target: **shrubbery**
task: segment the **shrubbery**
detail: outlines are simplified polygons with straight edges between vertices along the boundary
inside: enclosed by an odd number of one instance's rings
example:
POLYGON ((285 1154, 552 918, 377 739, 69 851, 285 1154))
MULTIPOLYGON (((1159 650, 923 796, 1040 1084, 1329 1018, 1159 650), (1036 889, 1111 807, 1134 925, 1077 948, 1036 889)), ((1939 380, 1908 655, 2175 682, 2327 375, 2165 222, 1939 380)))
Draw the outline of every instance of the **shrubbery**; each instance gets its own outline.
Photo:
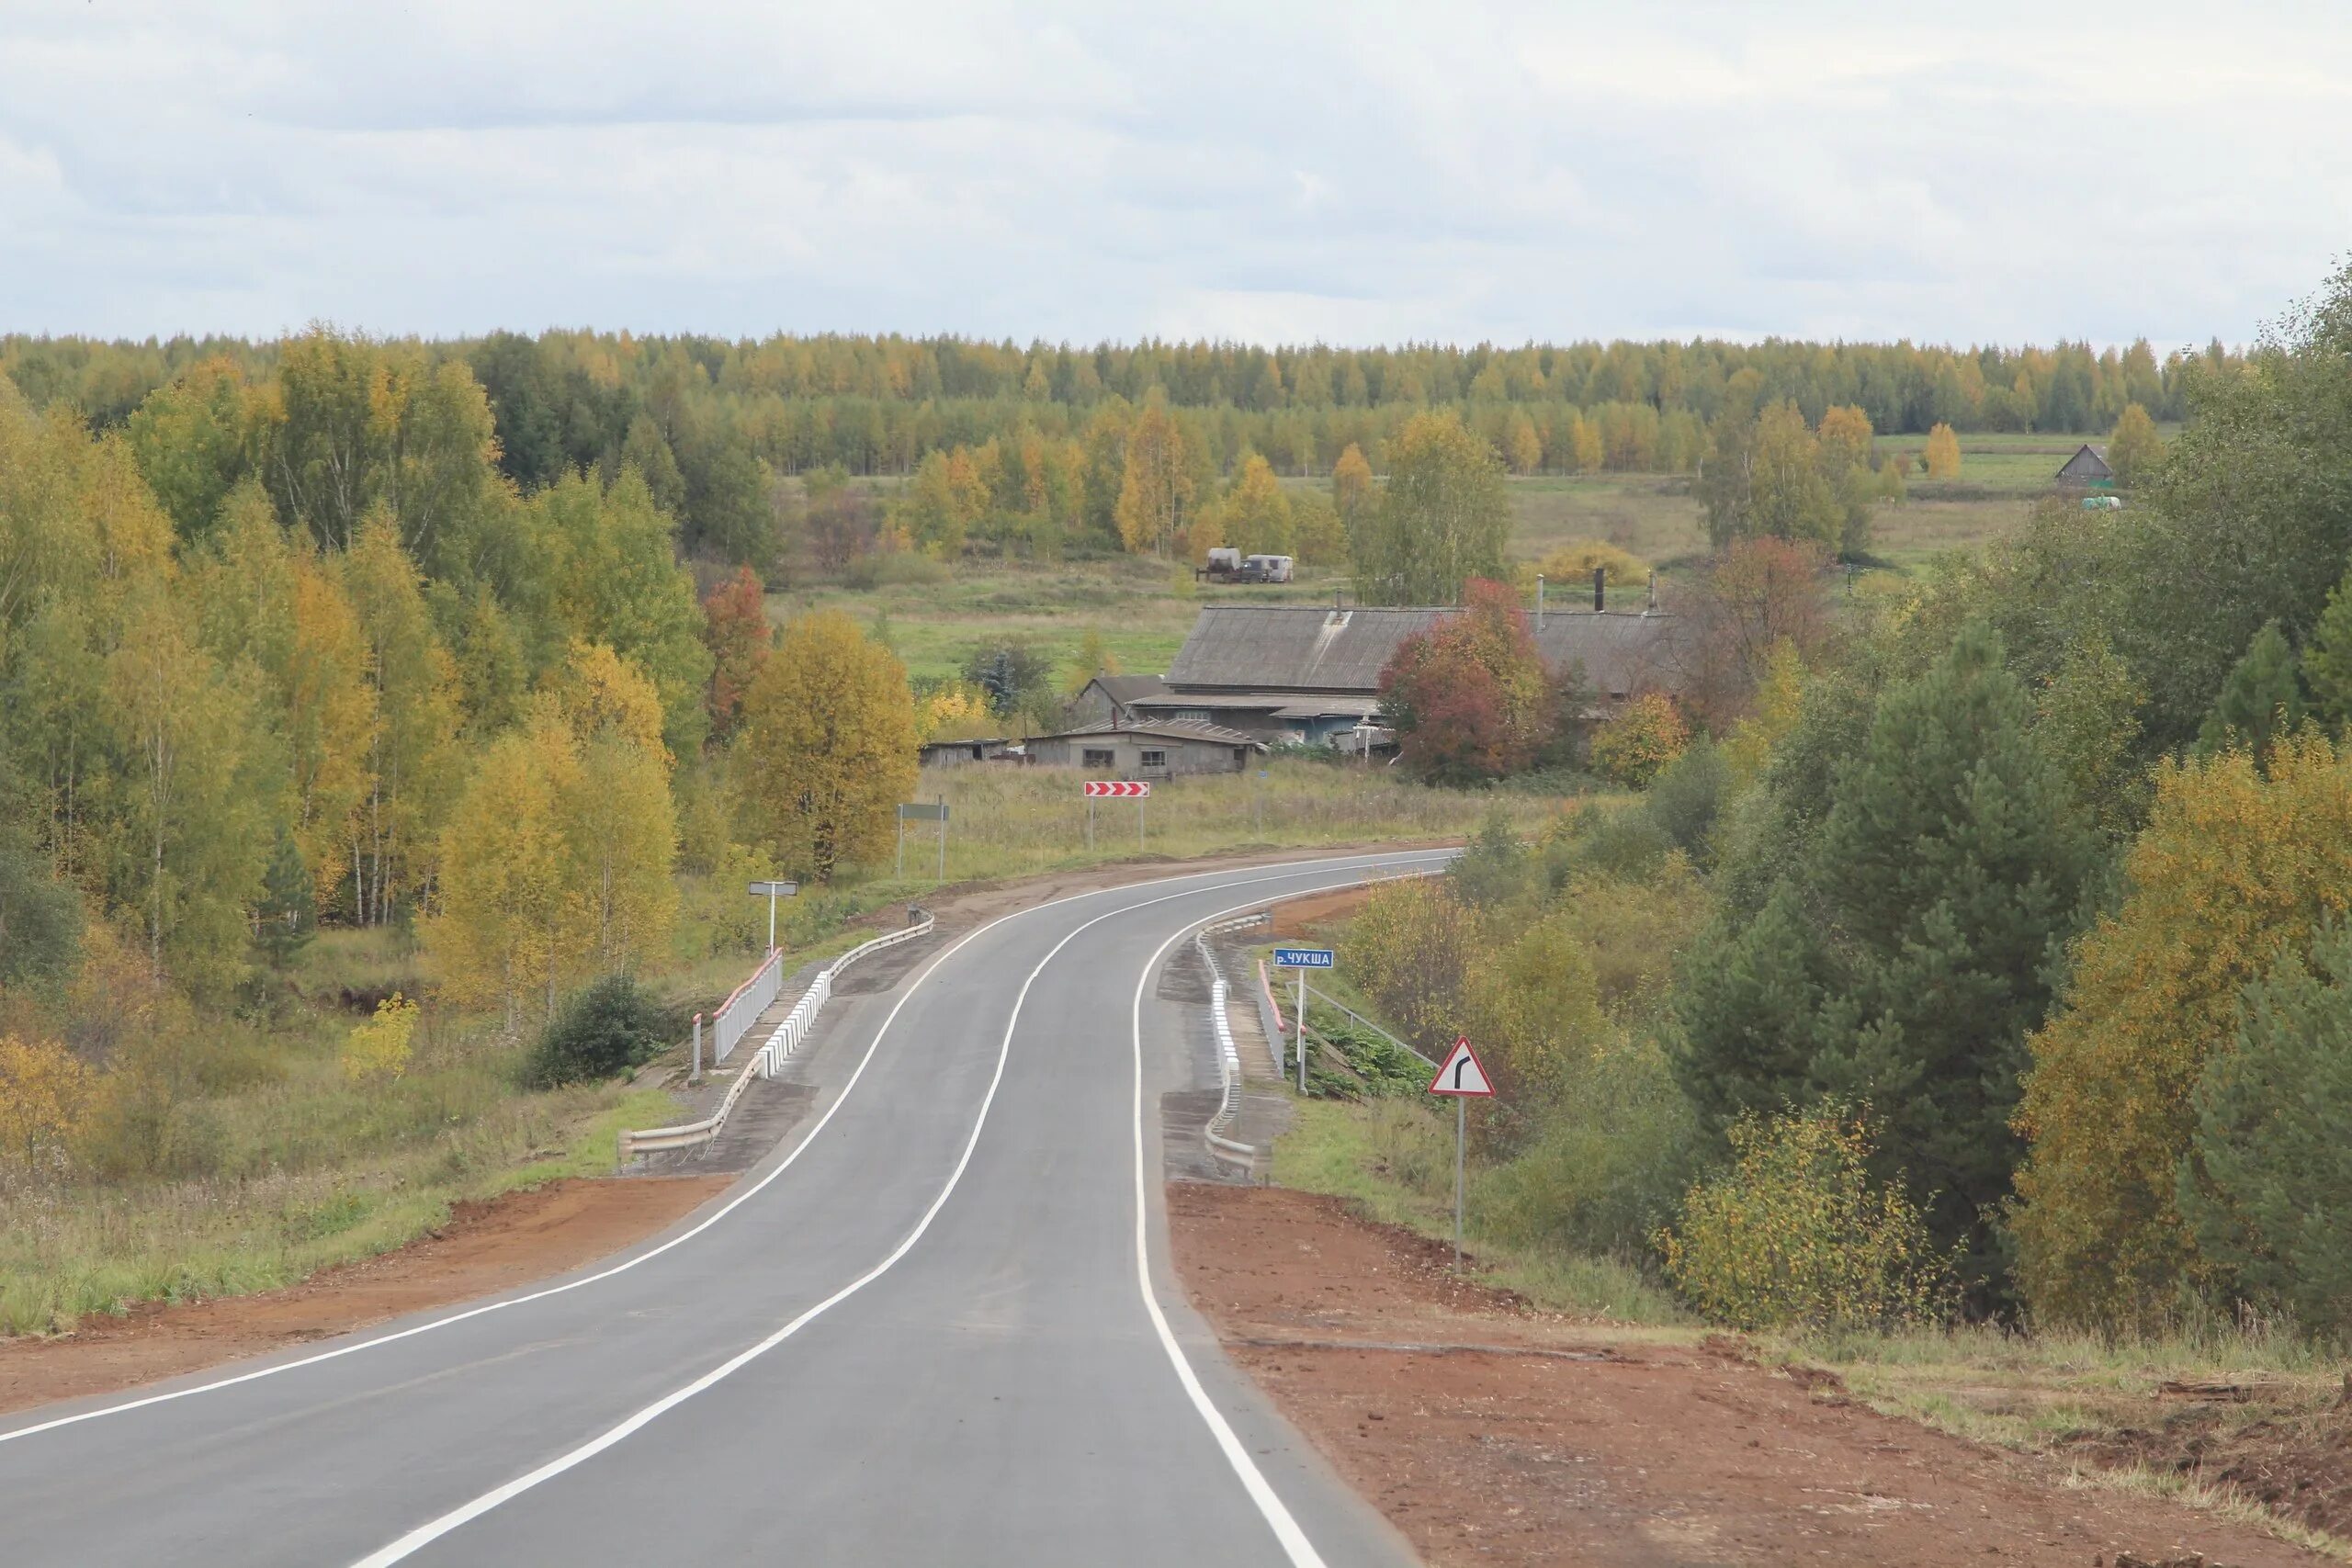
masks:
POLYGON ((1683 752, 1690 740, 1689 724, 1672 698, 1661 693, 1646 693, 1635 697, 1599 728, 1590 744, 1593 769, 1606 779, 1633 788, 1646 785, 1683 752))
POLYGON ((523 1076, 531 1086, 542 1089, 618 1075, 640 1066, 664 1048, 669 1021, 663 1009, 628 975, 615 975, 601 978, 571 996, 546 1026, 526 1059, 523 1076))
POLYGON ((1931 1323, 1949 1314, 1954 1296, 1950 1261, 1935 1248, 1919 1212, 1899 1187, 1874 1182, 1868 1172, 1873 1145, 1863 1122, 1843 1107, 1826 1103, 1766 1119, 1745 1116, 1730 1127, 1731 1165, 1689 1189, 1678 1224, 1657 1236, 1667 1275, 1680 1293, 1707 1316, 1740 1328, 1883 1328, 1931 1323))

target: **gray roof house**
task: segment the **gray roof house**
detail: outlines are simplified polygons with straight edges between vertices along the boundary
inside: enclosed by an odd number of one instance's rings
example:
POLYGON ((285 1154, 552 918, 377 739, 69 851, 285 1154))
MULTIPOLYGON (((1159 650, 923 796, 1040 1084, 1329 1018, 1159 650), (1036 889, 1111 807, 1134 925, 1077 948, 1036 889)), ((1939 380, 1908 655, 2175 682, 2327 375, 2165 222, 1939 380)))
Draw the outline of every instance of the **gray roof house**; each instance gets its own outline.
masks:
POLYGON ((2114 473, 2100 449, 2085 443, 2056 474, 2055 482, 2062 486, 2083 487, 2106 487, 2114 484, 2114 473))
MULTIPOLYGON (((1443 608, 1311 605, 1217 605, 1205 607, 1155 694, 1137 688, 1124 705, 1136 716, 1222 725, 1264 739, 1323 741, 1372 724, 1379 713, 1379 676, 1401 643, 1455 612, 1443 608)), ((1675 685, 1675 618, 1660 612, 1577 611, 1550 613, 1531 627, 1539 655, 1555 675, 1578 667, 1604 705, 1623 701, 1641 691, 1675 685)))
POLYGON ((1080 767, 1105 779, 1158 780, 1195 773, 1241 772, 1266 746, 1249 734, 1214 724, 1165 721, 1129 723, 1114 720, 1027 739, 1024 753, 1034 764, 1080 767))
POLYGON ((1115 717, 1129 722, 1139 716, 1137 706, 1164 695, 1168 689, 1162 676, 1097 674, 1069 705, 1072 721, 1080 725, 1104 724, 1115 717))

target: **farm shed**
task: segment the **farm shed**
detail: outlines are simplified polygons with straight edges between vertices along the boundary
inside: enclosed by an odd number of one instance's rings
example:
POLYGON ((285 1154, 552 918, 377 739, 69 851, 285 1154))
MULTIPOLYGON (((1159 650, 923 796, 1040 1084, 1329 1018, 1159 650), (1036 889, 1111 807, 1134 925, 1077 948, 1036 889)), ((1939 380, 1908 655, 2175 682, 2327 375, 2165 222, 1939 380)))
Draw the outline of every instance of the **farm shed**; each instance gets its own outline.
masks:
POLYGON ((1083 769, 1091 777, 1155 780, 1201 773, 1242 772, 1265 747, 1249 735, 1218 725, 1172 722, 1148 722, 1132 725, 1105 723, 1030 739, 1025 748, 1028 758, 1037 764, 1083 769))
POLYGON ((2055 482, 2061 486, 2075 488, 2105 488, 2114 484, 2114 472, 2099 449, 2085 443, 2062 467, 2055 478, 2055 482))
POLYGON ((923 743, 919 747, 919 761, 924 767, 945 767, 967 765, 1001 758, 1011 742, 1009 738, 940 739, 923 743))

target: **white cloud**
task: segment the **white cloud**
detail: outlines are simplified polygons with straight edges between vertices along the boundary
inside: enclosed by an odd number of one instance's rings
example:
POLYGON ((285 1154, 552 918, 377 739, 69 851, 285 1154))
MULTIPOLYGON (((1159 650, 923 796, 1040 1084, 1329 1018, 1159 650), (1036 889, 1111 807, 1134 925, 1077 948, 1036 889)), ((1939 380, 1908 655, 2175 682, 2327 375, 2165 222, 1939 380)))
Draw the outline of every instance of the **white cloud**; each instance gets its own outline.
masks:
POLYGON ((2352 197, 2352 15, 2339 5, 1980 4, 1931 22, 1840 0, 1666 6, 1238 4, 1124 14, 1087 5, 585 6, 545 0, 424 0, 407 6, 98 0, 0 16, 0 329, 118 333, 278 330, 317 316, 386 332, 449 333, 560 323, 727 333, 902 330, 1086 340, 1152 333, 1342 341, 1733 333, 2004 341, 2242 338, 2327 270, 2352 197))

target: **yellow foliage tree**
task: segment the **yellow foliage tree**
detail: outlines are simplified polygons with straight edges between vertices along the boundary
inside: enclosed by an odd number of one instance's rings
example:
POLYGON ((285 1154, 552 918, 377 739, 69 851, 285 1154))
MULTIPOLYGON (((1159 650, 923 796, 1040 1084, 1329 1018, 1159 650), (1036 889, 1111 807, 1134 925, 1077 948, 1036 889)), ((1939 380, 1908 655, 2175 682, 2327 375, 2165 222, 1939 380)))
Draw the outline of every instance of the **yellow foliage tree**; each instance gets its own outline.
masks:
POLYGON ((311 872, 320 898, 328 897, 345 874, 368 784, 366 763, 377 717, 374 688, 368 682, 368 648, 355 609, 333 571, 305 550, 296 559, 293 581, 291 661, 278 676, 285 704, 285 728, 292 763, 293 837, 311 872))
POLYGON ((1600 1047, 1609 1031, 1599 1003, 1597 977, 1591 956, 1573 916, 1557 912, 1527 927, 1505 947, 1482 949, 1464 980, 1463 1025, 1480 1048, 1482 1063, 1497 1075, 1514 1111, 1530 1111, 1554 1099, 1600 1047))
POLYGON ((565 723, 581 744, 608 735, 630 742, 667 764, 672 761, 663 741, 664 711, 657 688, 637 666, 603 644, 574 641, 553 689, 565 723))
POLYGON ((1665 1272, 1679 1292, 1709 1318, 1746 1330, 1790 1326, 1882 1329, 1929 1323, 1949 1314, 1954 1296, 1951 1260, 1938 1254, 1918 1209, 1899 1188, 1879 1185, 1869 1175, 1873 1142, 1861 1122, 1838 1106, 1826 1105, 1765 1121, 1746 1117, 1728 1129, 1734 1165, 1688 1190, 1679 1224, 1657 1236, 1665 1272))
POLYGON ((412 1055, 413 1038, 419 1013, 418 1005, 397 991, 379 1001, 370 1020, 351 1029, 339 1056, 345 1076, 355 1082, 399 1077, 405 1073, 412 1055))
POLYGON ((1331 501, 1342 529, 1351 538, 1358 531, 1376 502, 1372 468, 1359 445, 1350 441, 1334 464, 1331 475, 1331 501))
MULTIPOLYGON (((978 739, 1001 733, 1001 724, 993 711, 986 693, 965 682, 956 681, 929 692, 916 709, 916 730, 919 744, 939 739, 978 739)), ((1093 677, 1089 672, 1079 680, 1080 687, 1093 677)))
POLYGON ((664 954, 676 922, 679 897, 674 875, 679 830, 668 782, 665 752, 622 731, 606 730, 575 742, 577 761, 558 795, 571 901, 577 912, 587 953, 598 973, 627 973, 664 954))
POLYGON ((1932 480, 1949 480, 1957 479, 1961 471, 1962 455, 1955 433, 1948 423, 1939 423, 1932 427, 1925 446, 1923 460, 1928 478, 1932 480))
POLYGON ((2105 455, 2119 485, 2128 489, 2150 479, 2163 463, 2166 448, 2146 410, 2136 401, 2127 405, 2109 437, 2105 455))
POLYGON ((1155 395, 1138 413, 1127 435, 1122 484, 1114 513, 1122 540, 1130 553, 1152 553, 1164 557, 1184 534, 1195 494, 1192 450, 1182 427, 1172 416, 1162 399, 1155 395))
POLYGON ((2309 733, 2275 741, 2265 773, 2245 750, 2163 767, 2149 823, 2128 856, 2126 900, 2079 942, 2068 1007, 2031 1039, 2033 1061, 2015 1122, 2031 1146, 2017 1179, 2020 1280, 2037 1313, 2053 1321, 2119 1323, 2146 1317, 2168 1306, 2184 1270, 2196 1267, 2191 1243, 2176 1206, 2177 1170, 2194 1124, 2190 1096, 2211 1055, 2231 1048, 2240 992, 2290 952, 2304 952, 2319 920, 2352 907, 2352 761, 2324 738, 2309 733))
POLYGON ((1689 746, 1689 725, 1672 697, 1656 692, 1638 694, 1600 728, 1591 743, 1591 761, 1596 771, 1613 782, 1634 787, 1645 786, 1689 746))
POLYGON ((1541 468, 1544 455, 1542 441, 1532 422, 1524 412, 1515 412, 1508 422, 1500 446, 1507 466, 1513 474, 1524 476, 1534 473, 1541 468))
MULTIPOLYGON (((1225 543, 1236 545, 1248 553, 1291 554, 1295 545, 1291 506, 1267 459, 1252 452, 1244 462, 1220 508, 1225 543)), ((1205 545, 1192 553, 1204 557, 1205 545)))
POLYGON ((1568 437, 1573 470, 1578 474, 1598 472, 1602 467, 1607 454, 1602 433, 1598 422, 1576 414, 1571 416, 1568 437))
POLYGON ((1608 586, 1614 589, 1646 581, 1650 569, 1648 563, 1610 542, 1595 539, 1572 539, 1545 556, 1537 569, 1555 590, 1568 591, 1580 581, 1589 582, 1594 569, 1604 570, 1608 586))
POLYGON ((0 1155, 30 1166, 62 1154, 80 1124, 87 1104, 90 1078, 83 1065, 60 1044, 0 1034, 0 1155))
POLYGON ((425 942, 450 998, 463 1003, 497 1003, 511 1033, 524 1022, 526 998, 543 988, 545 1009, 551 1010, 560 983, 579 956, 580 932, 570 921, 565 839, 559 804, 578 769, 577 754, 568 729, 543 717, 526 729, 500 736, 482 750, 440 838, 440 909, 424 923, 425 942))
POLYGON ((754 835, 773 848, 784 871, 827 882, 845 864, 881 856, 890 842, 896 806, 908 799, 918 780, 916 729, 912 700, 899 660, 841 611, 817 611, 791 622, 746 697, 741 735, 735 750, 741 792, 754 835))
POLYGON ((1770 646, 1747 714, 1730 728, 1720 748, 1736 786, 1744 789, 1759 779, 1780 740, 1794 727, 1802 703, 1804 671, 1801 660, 1793 645, 1783 638, 1770 646))

